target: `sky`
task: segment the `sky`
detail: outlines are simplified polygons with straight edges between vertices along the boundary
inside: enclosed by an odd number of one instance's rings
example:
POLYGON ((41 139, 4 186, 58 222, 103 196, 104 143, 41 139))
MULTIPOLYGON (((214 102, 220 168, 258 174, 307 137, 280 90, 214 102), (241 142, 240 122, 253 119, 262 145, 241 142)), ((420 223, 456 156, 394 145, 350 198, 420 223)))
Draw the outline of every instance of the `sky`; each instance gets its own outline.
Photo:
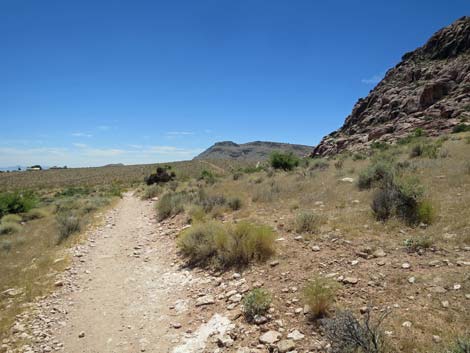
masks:
POLYGON ((325 135, 340 127, 359 97, 366 96, 387 70, 397 64, 403 54, 420 46, 437 30, 470 13, 470 2, 466 0, 396 0, 392 1, 372 0, 317 1, 311 0, 152 0, 75 0, 0 0, 0 166, 40 164, 44 165, 97 166, 112 163, 138 164, 190 159, 217 141, 230 140, 240 143, 257 140, 263 140, 314 145, 325 135))

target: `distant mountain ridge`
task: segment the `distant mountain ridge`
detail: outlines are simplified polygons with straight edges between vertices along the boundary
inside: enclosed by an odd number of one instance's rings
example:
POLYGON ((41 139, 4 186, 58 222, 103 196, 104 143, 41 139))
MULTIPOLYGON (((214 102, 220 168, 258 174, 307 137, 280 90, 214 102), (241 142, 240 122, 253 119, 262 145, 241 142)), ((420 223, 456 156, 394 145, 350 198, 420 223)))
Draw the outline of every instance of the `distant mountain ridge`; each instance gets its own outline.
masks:
POLYGON ((268 159, 270 154, 275 151, 291 152, 297 156, 302 157, 306 156, 312 151, 313 147, 304 145, 264 141, 256 141, 242 144, 238 144, 232 141, 221 141, 223 142, 218 142, 194 158, 195 159, 228 159, 254 161, 262 161, 268 159))
POLYGON ((375 141, 392 142, 408 135, 418 127, 431 136, 436 136, 449 132, 457 124, 470 124, 470 17, 465 16, 435 33, 422 47, 403 55, 401 62, 387 72, 383 80, 364 98, 359 99, 342 127, 325 137, 313 151, 311 156, 322 156, 333 155, 344 150, 359 150, 367 148, 375 141))

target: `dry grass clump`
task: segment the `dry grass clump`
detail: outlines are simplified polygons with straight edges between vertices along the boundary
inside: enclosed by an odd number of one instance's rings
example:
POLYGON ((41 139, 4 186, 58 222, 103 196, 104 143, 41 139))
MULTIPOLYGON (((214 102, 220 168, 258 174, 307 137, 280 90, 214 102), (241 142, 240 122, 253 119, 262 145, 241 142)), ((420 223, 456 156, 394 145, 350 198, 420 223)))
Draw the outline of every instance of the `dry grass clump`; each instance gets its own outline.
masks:
POLYGON ((178 214, 184 211, 184 205, 187 200, 187 196, 186 193, 177 193, 171 192, 163 195, 157 204, 156 207, 158 218, 159 220, 163 220, 170 217, 178 214))
POLYGON ((3 220, 0 224, 0 234, 11 234, 19 232, 23 228, 18 223, 14 222, 3 222, 3 220))
POLYGON ((157 184, 154 184, 147 186, 143 189, 141 197, 144 200, 148 200, 156 197, 162 192, 162 188, 157 184))
POLYGON ((298 233, 313 233, 318 230, 319 224, 319 217, 315 214, 312 212, 302 212, 297 215, 295 221, 295 231, 298 233))
POLYGON ((303 290, 303 295, 305 304, 309 307, 311 316, 314 318, 318 318, 323 317, 327 315, 330 308, 334 302, 336 293, 338 289, 338 283, 330 279, 318 276, 308 281, 303 290))
POLYGON ((196 265, 200 266, 213 265, 220 268, 224 268, 232 266, 242 266, 246 265, 252 261, 263 261, 269 258, 275 252, 274 247, 275 233, 270 227, 246 222, 241 222, 235 225, 225 225, 219 222, 213 221, 196 224, 181 233, 178 239, 178 246, 182 254, 187 258, 190 265, 196 265))
POLYGON ((272 302, 272 298, 270 294, 266 289, 260 288, 255 288, 248 292, 243 299, 243 311, 247 320, 251 321, 257 316, 261 316, 266 314, 272 302))
POLYGON ((443 352, 448 353, 470 353, 470 335, 468 335, 465 337, 458 338, 454 344, 446 350, 443 352))
POLYGON ((22 221, 22 217, 16 214, 9 214, 7 215, 6 215, 1 218, 1 222, 4 223, 19 223, 22 221))
POLYGON ((56 215, 56 219, 58 227, 59 235, 59 243, 67 239, 72 234, 80 232, 81 228, 80 220, 78 216, 73 213, 69 212, 62 212, 56 215))
POLYGON ((23 214, 22 216, 25 221, 40 219, 48 216, 50 214, 44 209, 39 208, 35 208, 23 214))
POLYGON ((389 352, 384 332, 381 327, 388 313, 386 312, 380 316, 377 320, 373 321, 369 309, 364 316, 362 322, 358 319, 349 311, 339 312, 334 318, 326 319, 322 321, 326 336, 331 343, 332 353, 356 352, 367 353, 384 353, 389 352))

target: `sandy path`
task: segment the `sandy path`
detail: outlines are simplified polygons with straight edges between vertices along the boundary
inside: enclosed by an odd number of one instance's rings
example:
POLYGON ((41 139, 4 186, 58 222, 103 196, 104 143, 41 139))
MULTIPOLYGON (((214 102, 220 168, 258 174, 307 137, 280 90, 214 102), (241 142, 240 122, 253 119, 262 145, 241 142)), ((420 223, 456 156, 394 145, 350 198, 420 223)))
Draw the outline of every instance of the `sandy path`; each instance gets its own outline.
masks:
POLYGON ((114 210, 107 214, 106 224, 93 232, 83 253, 79 249, 75 254, 78 260, 71 270, 72 274, 76 274, 72 282, 76 290, 66 294, 63 299, 67 301, 67 313, 64 327, 57 328, 55 338, 63 344, 63 351, 70 353, 86 352, 90 353, 121 352, 169 352, 172 344, 176 343, 178 334, 171 324, 178 321, 177 313, 169 307, 180 297, 184 298, 184 287, 193 279, 187 272, 178 270, 171 262, 173 247, 159 234, 152 206, 149 202, 143 202, 127 193, 114 210))

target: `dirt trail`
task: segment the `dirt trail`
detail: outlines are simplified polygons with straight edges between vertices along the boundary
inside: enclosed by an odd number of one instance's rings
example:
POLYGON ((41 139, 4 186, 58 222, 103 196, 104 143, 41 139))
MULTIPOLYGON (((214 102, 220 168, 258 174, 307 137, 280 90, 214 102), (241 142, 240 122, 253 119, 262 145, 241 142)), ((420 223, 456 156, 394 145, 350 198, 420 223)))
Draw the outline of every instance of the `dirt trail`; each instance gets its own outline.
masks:
POLYGON ((37 314, 36 325, 33 321, 33 337, 39 335, 46 336, 47 340, 39 340, 31 352, 59 350, 69 353, 144 352, 169 352, 183 342, 184 331, 178 330, 178 323, 187 321, 189 300, 188 290, 199 281, 194 275, 187 271, 179 269, 175 262, 175 252, 174 241, 168 234, 179 230, 176 226, 159 226, 155 219, 152 203, 142 201, 130 194, 126 194, 116 207, 107 213, 105 225, 89 231, 88 240, 73 250, 74 261, 71 267, 58 284, 59 291, 39 305, 45 314, 37 314), (50 329, 43 332, 42 322, 47 323, 50 329))

